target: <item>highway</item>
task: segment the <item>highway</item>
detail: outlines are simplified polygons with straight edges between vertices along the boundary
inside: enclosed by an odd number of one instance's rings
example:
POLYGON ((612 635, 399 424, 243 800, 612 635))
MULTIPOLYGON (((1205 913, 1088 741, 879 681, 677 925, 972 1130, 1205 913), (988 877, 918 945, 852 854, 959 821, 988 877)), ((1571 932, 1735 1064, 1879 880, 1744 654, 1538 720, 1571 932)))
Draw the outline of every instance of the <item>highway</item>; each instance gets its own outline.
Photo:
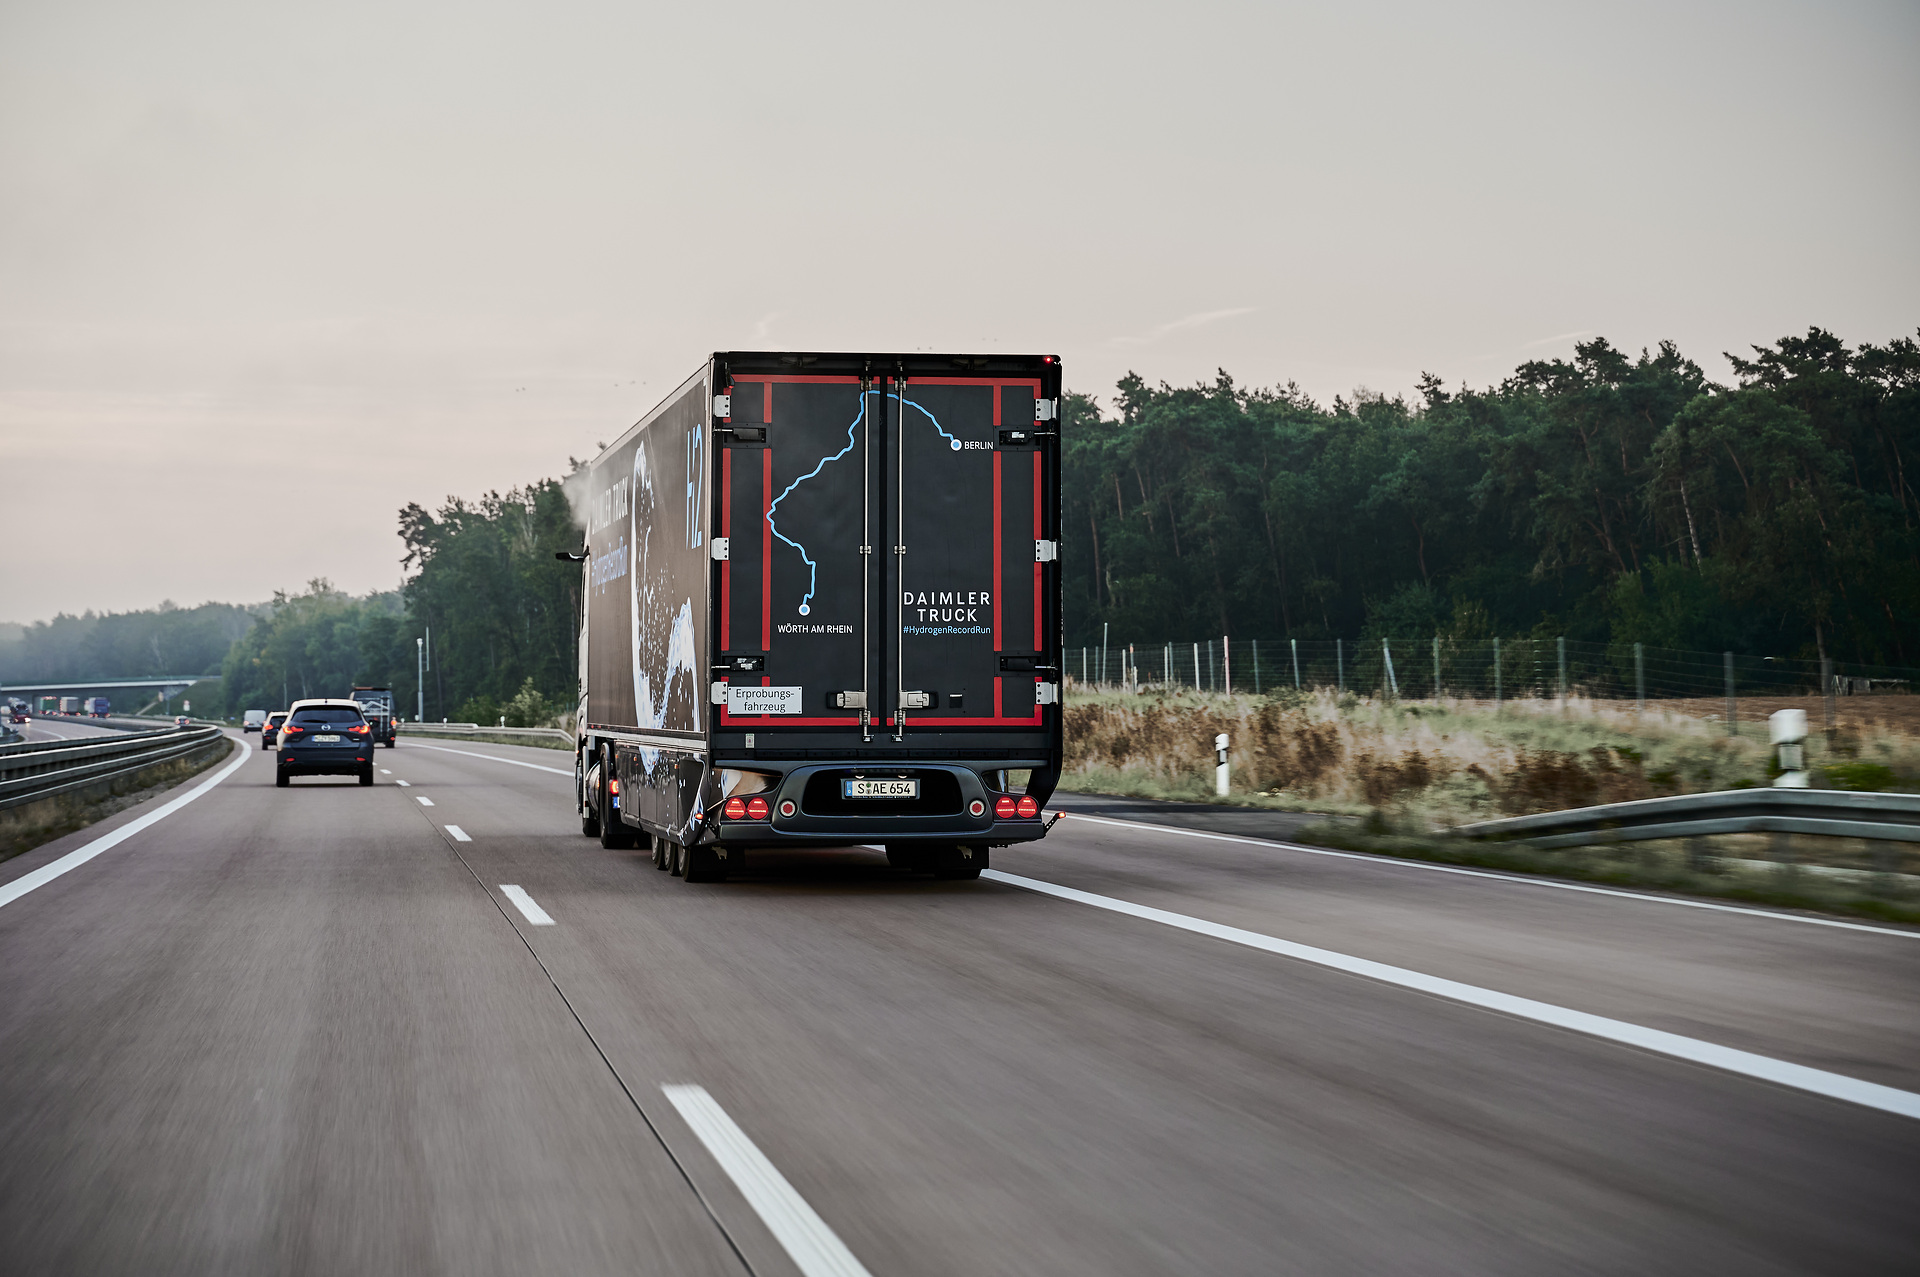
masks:
POLYGON ((0 1270, 37 1273, 1314 1274, 1909 1273, 1920 1252, 1920 931, 1454 872, 1103 817, 1083 799, 1040 845, 996 853, 992 878, 964 884, 900 876, 872 849, 755 859, 728 884, 690 885, 578 834, 567 753, 453 741, 377 750, 377 786, 308 778, 283 791, 253 735, 250 754, 141 806, 0 866, 0 1270), (74 855, 147 820, 87 860, 74 855))

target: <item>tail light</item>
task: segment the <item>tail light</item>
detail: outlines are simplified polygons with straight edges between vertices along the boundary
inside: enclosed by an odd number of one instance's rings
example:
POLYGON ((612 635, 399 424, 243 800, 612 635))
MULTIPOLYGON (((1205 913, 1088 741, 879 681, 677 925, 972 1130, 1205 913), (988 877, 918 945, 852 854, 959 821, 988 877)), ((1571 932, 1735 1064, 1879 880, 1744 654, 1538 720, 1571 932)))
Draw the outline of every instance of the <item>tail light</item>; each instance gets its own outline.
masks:
POLYGON ((747 815, 749 819, 758 820, 766 820, 769 814, 769 808, 765 799, 760 797, 753 797, 747 801, 747 815))
POLYGON ((618 777, 611 777, 608 782, 608 789, 610 794, 615 797, 619 796, 620 790, 620 783, 618 777))
POLYGON ((1038 816, 1039 812, 1038 804, 1032 796, 1023 796, 1017 801, 1017 816, 1024 818, 1033 818, 1038 816))
POLYGON ((280 730, 288 734, 297 734, 305 731, 305 727, 297 726, 292 724, 288 724, 283 726, 280 730))
POLYGON ((995 802, 995 817, 1002 819, 1009 819, 1014 817, 1016 809, 1015 801, 1009 796, 1002 796, 995 802))
POLYGON ((368 734, 370 729, 365 723, 348 728, 348 733, 363 736, 368 734))
POLYGON ((727 800, 723 809, 724 818, 730 820, 737 820, 746 818, 747 808, 746 804, 741 798, 735 797, 727 800))

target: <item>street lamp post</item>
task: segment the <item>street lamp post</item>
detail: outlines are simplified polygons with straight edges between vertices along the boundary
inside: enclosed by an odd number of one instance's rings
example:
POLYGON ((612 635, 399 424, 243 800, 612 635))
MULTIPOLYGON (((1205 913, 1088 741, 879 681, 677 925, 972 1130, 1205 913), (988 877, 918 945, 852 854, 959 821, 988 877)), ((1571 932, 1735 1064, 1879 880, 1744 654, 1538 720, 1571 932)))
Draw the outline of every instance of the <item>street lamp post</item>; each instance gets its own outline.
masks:
POLYGON ((416 722, 424 722, 424 638, 416 636, 417 660, 417 707, 416 722))

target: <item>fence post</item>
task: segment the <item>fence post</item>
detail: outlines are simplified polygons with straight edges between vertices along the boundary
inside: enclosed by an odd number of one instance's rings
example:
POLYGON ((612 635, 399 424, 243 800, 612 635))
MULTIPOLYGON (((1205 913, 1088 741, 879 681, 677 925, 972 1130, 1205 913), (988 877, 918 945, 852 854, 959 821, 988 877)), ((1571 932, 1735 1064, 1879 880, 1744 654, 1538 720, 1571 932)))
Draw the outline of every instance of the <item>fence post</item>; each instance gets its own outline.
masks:
POLYGON ((1433 639, 1433 663, 1434 667, 1433 686, 1433 699, 1437 707, 1441 698, 1441 671, 1440 638, 1437 633, 1433 639))
POLYGON ((1563 714, 1567 708, 1567 685, 1566 648, 1564 636, 1558 636, 1557 641, 1558 673, 1558 697, 1563 714))
POLYGON ((1252 642, 1253 673, 1255 685, 1254 689, 1256 696, 1260 694, 1261 681, 1258 654, 1258 642, 1255 638, 1252 642))
POLYGON ((1229 696, 1232 692, 1230 646, 1228 636, 1223 635, 1222 644, 1223 689, 1229 696))
POLYGON ((1337 690, 1344 694, 1344 671, 1343 640, 1336 637, 1337 690))
POLYGON ((1725 651, 1723 655, 1727 732, 1729 736, 1737 735, 1737 707, 1734 674, 1734 663, 1732 651, 1725 651))
POLYGON ((1292 656, 1293 673, 1296 690, 1301 688, 1301 679, 1298 656, 1297 640, 1289 639, 1292 656))
POLYGON ((1493 647, 1494 704, 1496 716, 1500 713, 1502 697, 1502 677, 1500 639, 1496 636, 1492 639, 1493 647))
POLYGON ((1088 680, 1088 653, 1087 649, 1083 644, 1082 651, 1082 673, 1081 683, 1084 687, 1088 680))
POLYGON ((1385 672, 1385 684, 1383 689, 1386 693, 1389 705, 1398 699, 1397 680, 1391 658, 1389 641, 1383 637, 1382 643, 1385 672))
POLYGON ((1831 745, 1835 729, 1835 691, 1830 658, 1821 656, 1821 682, 1824 714, 1823 733, 1829 745, 1831 745))
POLYGON ((1108 640, 1110 623, 1103 623, 1102 656, 1102 669, 1100 682, 1104 684, 1107 679, 1108 661, 1108 640))
POLYGON ((1644 645, 1637 641, 1634 645, 1635 672, 1636 686, 1636 716, 1644 714, 1645 690, 1644 663, 1644 645))
POLYGON ((1200 689, 1200 673, 1199 646, 1196 641, 1193 645, 1194 684, 1196 692, 1200 689))

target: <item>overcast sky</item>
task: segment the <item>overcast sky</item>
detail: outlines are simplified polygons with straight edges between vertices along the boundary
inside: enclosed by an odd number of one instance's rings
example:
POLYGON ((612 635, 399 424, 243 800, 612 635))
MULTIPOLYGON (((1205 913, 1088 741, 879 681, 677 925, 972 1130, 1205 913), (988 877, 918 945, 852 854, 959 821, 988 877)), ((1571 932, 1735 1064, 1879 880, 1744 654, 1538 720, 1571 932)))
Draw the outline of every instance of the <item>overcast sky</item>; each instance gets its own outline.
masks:
POLYGON ((355 593, 400 582, 396 509, 552 476, 630 423, 713 349, 956 349, 1060 353, 1072 387, 1104 395, 1125 371, 1182 384, 1227 368, 1243 385, 1296 381, 1323 401, 1358 387, 1406 393, 1422 370, 1480 386, 1592 333, 1634 350, 1668 337, 1722 378, 1721 353, 1821 324, 1856 342, 1913 333, 1920 317, 1920 4, 1576 4, 848 4, 444 3, 0 0, 0 620, 211 599, 253 602, 322 574, 355 593))

